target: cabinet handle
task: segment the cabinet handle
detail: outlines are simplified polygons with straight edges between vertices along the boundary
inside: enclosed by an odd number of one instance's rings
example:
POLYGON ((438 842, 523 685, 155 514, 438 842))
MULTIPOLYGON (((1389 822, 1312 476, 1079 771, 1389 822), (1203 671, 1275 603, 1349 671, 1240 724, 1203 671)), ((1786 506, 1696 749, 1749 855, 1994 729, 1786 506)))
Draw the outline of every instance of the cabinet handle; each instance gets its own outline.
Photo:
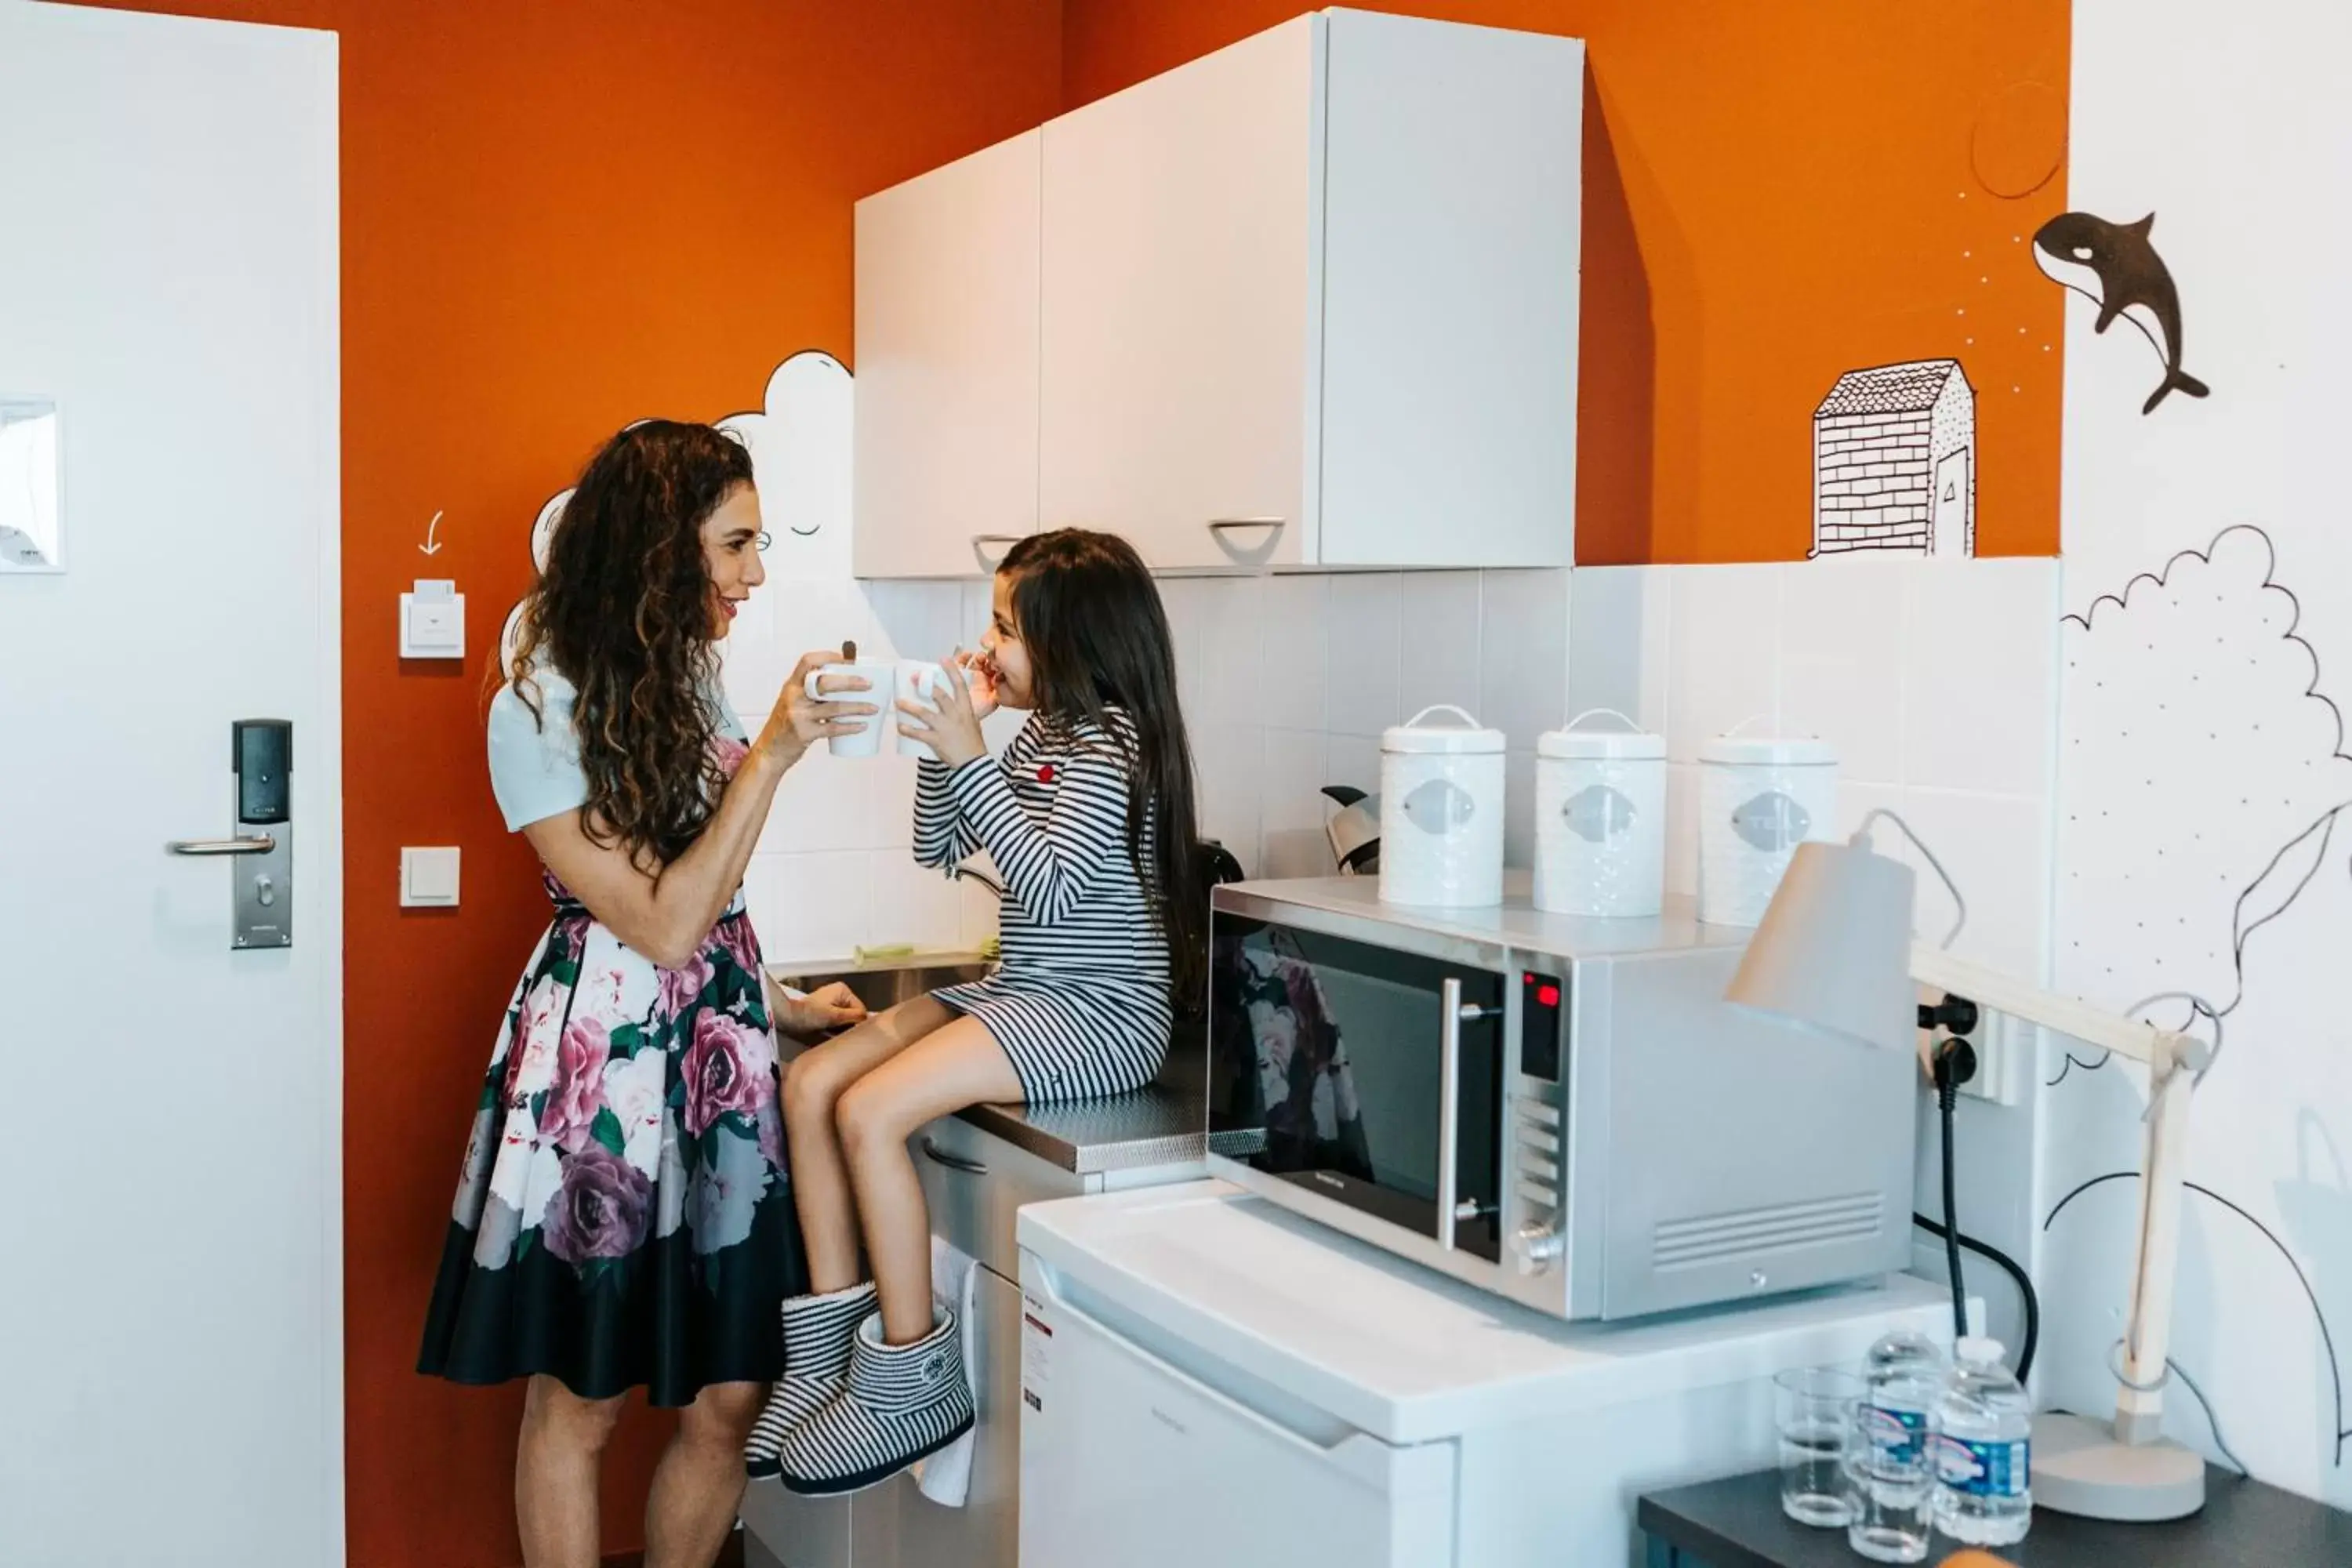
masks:
POLYGON ((1241 565, 1261 569, 1269 564, 1282 537, 1286 520, 1277 516, 1222 518, 1210 520, 1206 524, 1219 550, 1241 565), (1264 536, 1255 544, 1234 536, 1248 531, 1256 531, 1264 536))
POLYGON ((1020 536, 988 534, 971 535, 971 544, 975 557, 982 568, 992 574, 1000 566, 1004 556, 1012 547, 1019 542, 1020 536), (992 557, 987 547, 992 545, 998 547, 992 557))
POLYGON ((921 1138, 919 1145, 923 1153, 935 1163, 949 1169, 974 1175, 986 1175, 989 1168, 982 1163, 949 1153, 940 1149, 932 1137, 926 1135, 921 1138))

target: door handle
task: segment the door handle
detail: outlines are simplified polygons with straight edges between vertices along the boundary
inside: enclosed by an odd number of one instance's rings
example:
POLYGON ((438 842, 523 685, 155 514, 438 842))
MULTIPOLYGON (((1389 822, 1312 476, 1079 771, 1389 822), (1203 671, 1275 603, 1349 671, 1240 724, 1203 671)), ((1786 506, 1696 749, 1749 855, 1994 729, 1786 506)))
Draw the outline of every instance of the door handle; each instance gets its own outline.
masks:
POLYGON ((932 1137, 926 1135, 920 1139, 919 1145, 923 1153, 934 1163, 948 1169, 976 1175, 985 1175, 989 1171, 985 1163, 946 1152, 940 1149, 932 1137))
POLYGON ((167 842, 166 850, 174 856, 194 857, 250 856, 272 854, 278 847, 274 836, 263 835, 207 840, 175 840, 167 842))
POLYGON ((1447 978, 1441 983, 1440 1086, 1438 1162, 1436 1201, 1436 1243, 1443 1251, 1454 1249, 1458 1196, 1458 1078, 1464 1005, 1462 982, 1457 978, 1447 978))

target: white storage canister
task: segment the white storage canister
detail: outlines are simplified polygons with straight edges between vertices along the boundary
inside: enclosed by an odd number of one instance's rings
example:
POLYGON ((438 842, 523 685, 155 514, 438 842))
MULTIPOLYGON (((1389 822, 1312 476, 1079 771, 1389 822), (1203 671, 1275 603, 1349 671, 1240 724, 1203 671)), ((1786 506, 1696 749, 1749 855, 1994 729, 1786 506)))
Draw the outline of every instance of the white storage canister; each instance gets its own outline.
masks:
POLYGON ((1666 742, 1613 710, 1592 710, 1539 738, 1536 768, 1536 861, 1533 899, 1538 910, 1565 914, 1614 918, 1652 918, 1662 911, 1664 877, 1666 742), (1626 727, 1621 731, 1579 730, 1585 720, 1599 716, 1613 717, 1626 727))
POLYGON ((1385 730, 1382 741, 1380 898, 1385 902, 1430 907, 1492 907, 1502 901, 1506 776, 1506 738, 1500 731, 1483 728, 1461 709, 1442 705, 1422 710, 1404 725, 1385 730), (1461 725, 1430 725, 1422 721, 1436 713, 1452 713, 1461 725))
POLYGON ((1828 744, 1817 739, 1740 736, 1735 731, 1704 743, 1700 751, 1699 918, 1704 923, 1748 927, 1759 925, 1800 842, 1832 839, 1836 801, 1836 755, 1828 744))

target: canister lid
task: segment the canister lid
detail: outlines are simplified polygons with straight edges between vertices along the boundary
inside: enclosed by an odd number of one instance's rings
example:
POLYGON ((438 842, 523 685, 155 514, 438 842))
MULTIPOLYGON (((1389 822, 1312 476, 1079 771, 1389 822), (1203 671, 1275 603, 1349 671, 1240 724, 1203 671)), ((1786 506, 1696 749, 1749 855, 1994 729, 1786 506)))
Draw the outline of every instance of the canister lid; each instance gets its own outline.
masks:
POLYGON ((1699 761, 1704 763, 1758 766, 1835 766, 1837 760, 1835 750, 1827 742, 1817 738, 1726 735, 1705 741, 1699 751, 1699 761))
POLYGON ((1382 751, 1390 752, 1435 754, 1469 754, 1499 753, 1506 750, 1506 737, 1501 731, 1480 727, 1471 714, 1453 705, 1436 705, 1421 711, 1404 724, 1385 729, 1382 738, 1382 751), (1450 714, 1462 721, 1459 725, 1423 724, 1432 714, 1450 714))
POLYGON ((1613 761, 1662 760, 1667 755, 1664 737, 1643 731, 1634 721, 1613 710, 1597 709, 1575 716, 1562 729, 1545 732, 1538 740, 1539 756, 1580 760, 1607 760, 1613 761), (1587 720, 1602 717, 1616 720, 1624 728, 1614 731, 1580 729, 1587 720))

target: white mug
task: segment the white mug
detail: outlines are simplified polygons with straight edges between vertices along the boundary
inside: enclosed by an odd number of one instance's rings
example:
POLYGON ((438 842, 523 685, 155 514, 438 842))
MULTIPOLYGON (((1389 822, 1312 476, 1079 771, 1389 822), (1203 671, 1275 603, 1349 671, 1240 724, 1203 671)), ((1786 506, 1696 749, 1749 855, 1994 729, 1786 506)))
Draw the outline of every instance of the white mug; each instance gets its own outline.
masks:
MULTIPOLYGON (((895 667, 894 696, 898 701, 910 701, 936 710, 950 677, 942 665, 929 661, 901 660, 895 667)), ((937 760, 932 747, 925 741, 899 731, 897 738, 899 754, 928 760, 937 760)))
POLYGON ((858 723, 858 729, 831 735, 828 743, 832 754, 842 757, 873 757, 879 753, 885 716, 881 710, 892 687, 892 668, 886 663, 864 661, 831 663, 807 676, 804 687, 809 696, 826 702, 850 701, 874 703, 877 712, 843 721, 858 723), (822 691, 819 682, 827 678, 850 677, 866 681, 866 690, 822 691))

